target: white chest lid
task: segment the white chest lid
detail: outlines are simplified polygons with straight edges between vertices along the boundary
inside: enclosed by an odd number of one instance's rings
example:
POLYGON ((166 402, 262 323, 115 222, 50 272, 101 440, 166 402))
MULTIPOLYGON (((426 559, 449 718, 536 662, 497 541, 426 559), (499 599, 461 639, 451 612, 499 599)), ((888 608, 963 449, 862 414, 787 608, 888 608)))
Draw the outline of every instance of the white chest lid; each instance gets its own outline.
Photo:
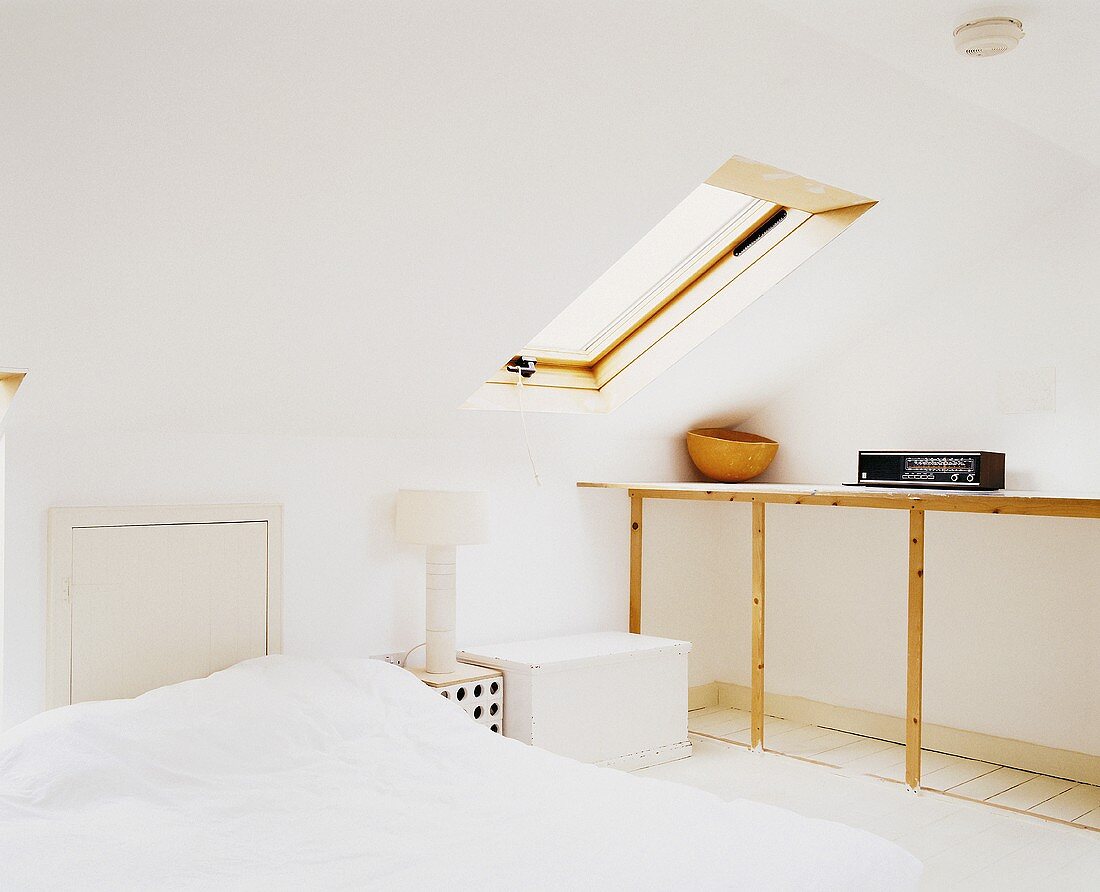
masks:
POLYGON ((525 673, 577 668, 594 664, 646 658, 670 654, 688 654, 691 649, 691 642, 621 632, 596 632, 567 636, 528 640, 467 648, 459 653, 459 660, 525 673))

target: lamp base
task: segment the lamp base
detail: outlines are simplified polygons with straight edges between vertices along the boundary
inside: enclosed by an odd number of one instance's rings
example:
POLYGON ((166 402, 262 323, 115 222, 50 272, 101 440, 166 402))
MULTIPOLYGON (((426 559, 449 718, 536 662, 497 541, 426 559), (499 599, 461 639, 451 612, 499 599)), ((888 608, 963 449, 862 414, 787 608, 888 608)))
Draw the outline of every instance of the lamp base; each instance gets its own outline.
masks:
POLYGON ((457 671, 458 666, 455 639, 455 632, 453 628, 449 630, 426 630, 427 642, 425 664, 425 671, 430 674, 449 674, 457 671))
POLYGON ((429 546, 427 550, 426 575, 426 672, 432 674, 447 674, 457 671, 455 636, 456 612, 456 548, 452 546, 429 546))

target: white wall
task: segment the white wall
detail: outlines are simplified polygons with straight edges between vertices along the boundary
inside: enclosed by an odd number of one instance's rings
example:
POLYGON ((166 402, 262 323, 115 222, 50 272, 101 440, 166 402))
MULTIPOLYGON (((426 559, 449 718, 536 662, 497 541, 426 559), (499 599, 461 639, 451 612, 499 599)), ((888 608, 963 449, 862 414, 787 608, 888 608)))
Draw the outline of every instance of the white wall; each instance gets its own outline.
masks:
MULTIPOLYGON (((0 363, 31 370, 9 421, 4 722, 27 716, 41 701, 45 510, 50 504, 272 499, 287 504, 287 647, 301 653, 366 652, 403 646, 418 633, 416 557, 386 544, 388 501, 399 484, 487 485, 497 495, 499 542, 463 557, 464 581, 494 594, 486 607, 465 595, 461 631, 482 637, 625 623, 624 495, 574 492, 577 477, 680 477, 677 439, 686 427, 738 422, 784 441, 772 479, 839 480, 850 476, 856 450, 872 446, 981 446, 1008 451, 1014 486, 1100 488, 1093 454, 1098 424, 1094 225, 1098 212, 1091 139, 1062 141, 1062 109, 1073 109, 1076 133, 1089 133, 1089 79, 1076 66, 1067 92, 1065 54, 1044 21, 1087 35, 1080 10, 1047 10, 1019 52, 975 66, 951 53, 946 10, 920 5, 906 70, 868 56, 845 23, 889 19, 851 3, 831 39, 756 3, 652 4, 626 17, 619 2, 445 5, 425 3, 318 4, 303 18, 300 3, 200 4, 118 0, 107 15, 98 5, 48 0, 5 7, 6 50, 0 57, 4 264, 0 265, 0 363), (608 419, 533 418, 534 436, 558 457, 553 486, 531 492, 512 417, 458 416, 452 408, 728 156, 738 152, 881 200, 857 225, 608 419), (1001 376, 1054 368, 1059 376, 1056 412, 1002 415, 1001 376), (1026 130, 991 109, 1058 106, 1026 130), (941 327, 956 298, 979 310, 941 327), (910 306, 919 313, 903 327, 882 324, 910 306), (511 592, 533 579, 540 590, 518 600, 511 592), (507 526, 516 506, 536 523, 507 526)), ((1096 749, 1096 731, 1071 727, 1096 679, 1095 648, 1081 650, 1072 629, 1097 629, 1084 543, 1043 523, 1033 543, 1059 559, 1048 575, 1005 579, 1007 601, 959 557, 946 576, 930 563, 930 649, 936 649, 936 597, 990 619, 981 630, 953 615, 940 654, 930 653, 928 715, 1096 749), (938 667, 994 664, 1011 675, 974 686, 974 697, 936 688, 938 667), (996 706, 1008 684, 1025 684, 1038 709, 1023 720, 996 706), (1046 623, 1069 643, 1047 666, 1028 649, 1046 623), (1073 682, 1051 692, 1050 670, 1073 682)), ((769 675, 778 690, 883 706, 900 701, 893 562, 851 550, 857 540, 898 547, 886 519, 774 512, 769 675), (849 640, 823 604, 862 623, 849 640)), ((744 672, 746 525, 739 511, 668 505, 653 510, 649 604, 677 597, 656 620, 698 631, 693 673, 744 672)), ((983 564, 1034 534, 996 519, 983 526, 983 564)), ((932 519, 930 558, 947 527, 932 519)))
POLYGON ((626 627, 627 508, 624 501, 605 499, 575 487, 576 480, 620 475, 676 477, 681 474, 678 444, 660 441, 565 445, 537 437, 534 445, 545 485, 535 488, 517 432, 511 439, 442 441, 348 438, 290 438, 189 436, 79 432, 48 424, 17 402, 7 434, 7 543, 3 722, 6 727, 40 710, 43 701, 46 509, 58 505, 278 502, 285 505, 285 651, 305 655, 366 655, 408 648, 423 639, 423 549, 394 542, 392 530, 393 493, 402 486, 487 488, 492 494, 493 543, 459 550, 459 644, 489 643, 509 638, 626 627))
MULTIPOLYGON (((986 449, 1006 452, 1008 488, 1100 493, 1100 466, 1094 457, 1100 432, 1100 306, 1093 297, 1100 267, 1092 223, 1100 212, 1100 190, 1094 187, 996 247, 975 253, 968 265, 944 268, 936 288, 915 288, 904 280, 883 282, 884 322, 859 332, 834 358, 806 370, 794 387, 741 427, 779 439, 782 447, 765 480, 837 483, 853 479, 859 448, 986 449), (1057 381, 1053 404, 1041 384, 1053 370, 1057 381)), ((927 721, 1091 753, 1100 753, 1100 520, 930 515, 927 521, 925 715, 927 721)), ((773 507, 768 509, 768 689, 898 715, 904 711, 906 527, 904 513, 831 508, 773 507)), ((749 528, 745 506, 707 506, 676 531, 677 539, 695 543, 688 559, 708 549, 728 556, 715 572, 708 606, 697 604, 679 630, 698 639, 695 682, 719 679, 748 684, 749 528), (724 617, 733 637, 716 635, 707 613, 724 617)), ((693 570, 676 571, 676 551, 656 542, 647 598, 663 603, 676 596, 677 572, 704 592, 693 570)), ((646 629, 676 628, 663 605, 646 629)))

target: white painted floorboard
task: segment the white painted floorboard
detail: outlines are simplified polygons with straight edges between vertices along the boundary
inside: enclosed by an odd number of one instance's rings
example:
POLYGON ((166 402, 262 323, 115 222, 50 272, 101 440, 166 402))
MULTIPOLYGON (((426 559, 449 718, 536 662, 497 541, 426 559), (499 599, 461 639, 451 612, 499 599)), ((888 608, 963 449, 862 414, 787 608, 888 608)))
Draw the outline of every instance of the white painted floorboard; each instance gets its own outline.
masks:
POLYGON ((771 753, 755 753, 743 747, 693 735, 694 753, 691 758, 642 770, 639 774, 698 787, 727 800, 747 798, 783 807, 807 816, 839 821, 891 839, 917 856, 926 865, 922 888, 930 890, 1040 890, 1096 892, 1100 887, 1100 834, 931 792, 911 794, 900 784, 852 774, 847 769, 809 763, 771 753))
MULTIPOLYGON (((922 754, 922 784, 924 788, 1006 807, 1027 810, 1035 814, 1100 829, 1100 787, 1046 776, 954 755, 925 750, 922 754)), ((900 782, 904 780, 905 750, 901 745, 778 718, 765 716, 765 747, 772 752, 819 761, 853 774, 864 774, 900 782)), ((749 711, 729 707, 714 706, 689 712, 690 731, 748 746, 751 720, 749 711)))

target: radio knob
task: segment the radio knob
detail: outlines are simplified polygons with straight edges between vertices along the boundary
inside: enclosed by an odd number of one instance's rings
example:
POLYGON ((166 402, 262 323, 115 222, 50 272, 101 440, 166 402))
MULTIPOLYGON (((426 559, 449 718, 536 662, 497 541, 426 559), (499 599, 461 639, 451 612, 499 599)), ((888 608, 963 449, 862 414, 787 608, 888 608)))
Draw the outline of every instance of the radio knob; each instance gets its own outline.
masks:
POLYGON ((975 476, 974 474, 969 474, 967 477, 967 482, 974 482, 975 476))
POLYGON ((951 475, 951 481, 954 482, 958 481, 959 477, 960 476, 956 473, 951 475))

